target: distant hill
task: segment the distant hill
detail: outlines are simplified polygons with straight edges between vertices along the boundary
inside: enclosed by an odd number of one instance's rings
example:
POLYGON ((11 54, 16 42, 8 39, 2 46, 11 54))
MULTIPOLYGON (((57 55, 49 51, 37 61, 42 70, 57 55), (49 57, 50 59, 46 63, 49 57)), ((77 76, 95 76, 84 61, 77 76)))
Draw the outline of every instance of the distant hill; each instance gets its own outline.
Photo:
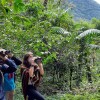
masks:
MULTIPOLYGON (((74 6, 71 11, 72 11, 72 12, 74 15, 75 19, 79 19, 79 18, 83 19, 92 20, 90 19, 95 18, 100 19, 100 4, 99 4, 93 0, 67 0, 70 2, 68 3, 74 4, 74 6)), ((65 1, 66 3, 66 0, 65 1)))

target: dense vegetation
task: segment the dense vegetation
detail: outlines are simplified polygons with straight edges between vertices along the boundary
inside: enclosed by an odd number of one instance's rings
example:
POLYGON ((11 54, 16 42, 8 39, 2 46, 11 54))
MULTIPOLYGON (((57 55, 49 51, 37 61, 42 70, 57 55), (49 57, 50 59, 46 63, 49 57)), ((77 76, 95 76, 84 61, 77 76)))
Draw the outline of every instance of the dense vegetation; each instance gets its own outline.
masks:
MULTIPOLYGON (((39 0, 29 1, 25 0, 23 3, 22 0, 9 0, 6 2, 5 0, 1 0, 0 5, 0 47, 13 51, 14 54, 22 59, 23 55, 28 51, 30 51, 34 52, 34 55, 37 55, 42 57, 44 66, 45 74, 42 82, 39 88, 43 95, 45 96, 46 100, 99 100, 100 98, 100 67, 99 69, 100 64, 99 59, 100 61, 100 20, 95 18, 93 19, 89 22, 87 22, 83 20, 76 22, 74 21, 72 16, 66 11, 61 7, 60 9, 61 0, 59 0, 55 2, 52 2, 55 0, 39 0)), ((23 100, 23 97, 21 91, 21 85, 20 72, 18 68, 17 75, 15 96, 15 100, 23 100)))

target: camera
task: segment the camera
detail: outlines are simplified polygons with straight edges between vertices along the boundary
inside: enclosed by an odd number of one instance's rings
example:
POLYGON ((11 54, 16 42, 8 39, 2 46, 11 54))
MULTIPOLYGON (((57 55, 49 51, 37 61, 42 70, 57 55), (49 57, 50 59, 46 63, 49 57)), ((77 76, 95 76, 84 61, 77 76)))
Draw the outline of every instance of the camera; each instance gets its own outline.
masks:
POLYGON ((8 50, 2 50, 1 52, 0 50, 0 55, 4 57, 10 53, 10 51, 8 50))
POLYGON ((40 57, 36 57, 34 61, 35 63, 42 62, 42 58, 40 57))

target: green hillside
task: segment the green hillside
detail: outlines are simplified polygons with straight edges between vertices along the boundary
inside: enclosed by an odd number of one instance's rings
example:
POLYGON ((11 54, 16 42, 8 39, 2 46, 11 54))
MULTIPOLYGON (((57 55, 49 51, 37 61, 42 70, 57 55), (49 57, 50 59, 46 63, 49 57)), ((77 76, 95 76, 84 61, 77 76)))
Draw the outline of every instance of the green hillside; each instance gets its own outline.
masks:
POLYGON ((75 19, 79 19, 79 18, 83 19, 92 20, 90 19, 95 18, 100 19, 100 4, 97 3, 93 0, 69 0, 69 3, 74 4, 74 6, 71 11, 73 11, 71 12, 75 14, 74 15, 75 19))

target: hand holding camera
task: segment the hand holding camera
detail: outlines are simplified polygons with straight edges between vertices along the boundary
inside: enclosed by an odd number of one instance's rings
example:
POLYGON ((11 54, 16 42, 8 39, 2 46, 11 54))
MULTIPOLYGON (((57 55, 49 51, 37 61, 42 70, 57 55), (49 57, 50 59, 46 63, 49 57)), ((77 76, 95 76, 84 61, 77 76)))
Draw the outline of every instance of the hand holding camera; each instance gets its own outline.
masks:
POLYGON ((9 50, 1 49, 0 50, 0 56, 3 56, 4 57, 10 53, 10 51, 9 50))
POLYGON ((4 60, 8 59, 7 55, 11 52, 9 51, 4 49, 0 49, 0 59, 4 60))
POLYGON ((42 58, 40 57, 30 57, 29 60, 28 60, 31 65, 32 66, 39 67, 39 64, 43 63, 42 62, 42 58))
POLYGON ((34 62, 38 64, 38 63, 42 63, 42 58, 40 57, 33 57, 35 58, 34 61, 34 62))

